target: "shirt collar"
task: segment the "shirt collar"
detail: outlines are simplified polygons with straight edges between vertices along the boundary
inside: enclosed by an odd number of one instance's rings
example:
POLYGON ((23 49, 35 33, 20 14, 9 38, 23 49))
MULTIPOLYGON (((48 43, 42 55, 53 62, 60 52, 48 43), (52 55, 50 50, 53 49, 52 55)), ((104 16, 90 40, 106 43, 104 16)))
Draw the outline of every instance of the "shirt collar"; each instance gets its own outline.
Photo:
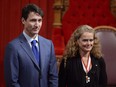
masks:
POLYGON ((28 42, 30 43, 34 40, 36 40, 38 43, 38 34, 35 39, 32 38, 23 31, 23 33, 28 42))

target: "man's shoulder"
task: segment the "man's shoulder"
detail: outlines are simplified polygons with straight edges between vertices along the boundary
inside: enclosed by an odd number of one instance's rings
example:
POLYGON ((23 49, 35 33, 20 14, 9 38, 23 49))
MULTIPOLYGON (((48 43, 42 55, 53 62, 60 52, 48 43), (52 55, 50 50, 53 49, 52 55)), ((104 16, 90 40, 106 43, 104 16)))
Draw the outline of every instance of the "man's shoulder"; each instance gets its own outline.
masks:
POLYGON ((44 44, 43 45, 48 47, 53 46, 53 44, 52 40, 46 38, 42 36, 39 36, 39 38, 40 44, 44 44))
POLYGON ((14 46, 18 45, 19 41, 19 37, 17 37, 13 39, 9 42, 8 41, 8 45, 13 45, 14 46))
POLYGON ((47 42, 51 42, 51 40, 39 35, 39 40, 42 40, 47 42))

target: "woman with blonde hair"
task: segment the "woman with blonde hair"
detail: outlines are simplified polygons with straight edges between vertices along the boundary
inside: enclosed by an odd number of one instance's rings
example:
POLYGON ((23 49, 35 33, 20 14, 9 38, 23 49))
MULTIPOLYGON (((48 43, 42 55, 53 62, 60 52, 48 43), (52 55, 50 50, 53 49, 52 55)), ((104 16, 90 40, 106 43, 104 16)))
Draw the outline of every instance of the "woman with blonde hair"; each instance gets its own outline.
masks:
POLYGON ((60 63, 59 76, 59 87, 106 87, 107 83, 106 65, 105 64, 104 60, 102 56, 100 43, 98 39, 95 34, 95 30, 90 26, 86 25, 81 25, 83 26, 80 26, 74 31, 69 40, 66 47, 61 64, 60 63))

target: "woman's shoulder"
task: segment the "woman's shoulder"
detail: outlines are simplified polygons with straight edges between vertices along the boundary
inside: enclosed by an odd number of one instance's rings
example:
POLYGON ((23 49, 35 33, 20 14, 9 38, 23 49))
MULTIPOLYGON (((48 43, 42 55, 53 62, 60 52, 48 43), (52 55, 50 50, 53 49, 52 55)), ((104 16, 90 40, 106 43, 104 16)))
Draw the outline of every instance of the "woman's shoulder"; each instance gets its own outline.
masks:
POLYGON ((69 57, 68 56, 67 61, 74 61, 80 59, 80 56, 74 56, 73 57, 69 57))
POLYGON ((105 61, 103 57, 97 58, 95 56, 95 60, 98 61, 99 65, 101 66, 105 65, 105 61))

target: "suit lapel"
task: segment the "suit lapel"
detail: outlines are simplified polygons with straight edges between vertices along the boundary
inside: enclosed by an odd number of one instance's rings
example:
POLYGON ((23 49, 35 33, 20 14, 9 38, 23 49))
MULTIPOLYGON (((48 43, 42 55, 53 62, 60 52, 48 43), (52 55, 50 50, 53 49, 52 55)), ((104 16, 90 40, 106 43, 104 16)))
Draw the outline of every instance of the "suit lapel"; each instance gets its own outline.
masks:
POLYGON ((45 54, 46 50, 44 47, 45 47, 43 43, 44 43, 42 38, 39 36, 39 41, 40 53, 40 57, 41 61, 40 59, 41 63, 41 72, 42 72, 44 67, 45 61, 45 56, 46 52, 45 54))
POLYGON ((31 49, 26 39, 22 33, 19 37, 21 44, 21 46, 29 56, 33 63, 37 66, 38 70, 40 70, 40 68, 36 60, 35 59, 31 49))

